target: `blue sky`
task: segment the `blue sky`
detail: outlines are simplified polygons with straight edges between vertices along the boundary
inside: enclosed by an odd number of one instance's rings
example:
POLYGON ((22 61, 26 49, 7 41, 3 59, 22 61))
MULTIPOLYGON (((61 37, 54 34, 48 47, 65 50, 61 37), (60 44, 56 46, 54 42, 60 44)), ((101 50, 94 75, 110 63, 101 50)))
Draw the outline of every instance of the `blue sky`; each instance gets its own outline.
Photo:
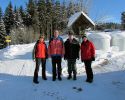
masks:
POLYGON ((111 21, 119 23, 121 22, 121 12, 125 11, 125 0, 93 0, 91 9, 90 10, 90 15, 94 20, 97 19, 99 18, 97 17, 103 17, 107 18, 107 21, 111 21))
POLYGON ((14 8, 15 4, 18 8, 21 4, 24 8, 28 0, 4 0, 0 0, 0 6, 2 9, 2 11, 4 11, 8 5, 10 1, 11 1, 14 8))
MULTIPOLYGON (((113 22, 120 23, 121 21, 121 12, 125 11, 125 0, 92 0, 91 9, 90 7, 89 14, 90 18, 91 18, 95 21, 100 21, 100 20, 105 22, 105 21, 109 22, 113 22)), ((0 0, 0 8, 1 6, 3 11, 4 11, 10 1, 12 1, 13 7, 14 5, 18 6, 23 5, 25 8, 26 2, 29 0, 0 0)))

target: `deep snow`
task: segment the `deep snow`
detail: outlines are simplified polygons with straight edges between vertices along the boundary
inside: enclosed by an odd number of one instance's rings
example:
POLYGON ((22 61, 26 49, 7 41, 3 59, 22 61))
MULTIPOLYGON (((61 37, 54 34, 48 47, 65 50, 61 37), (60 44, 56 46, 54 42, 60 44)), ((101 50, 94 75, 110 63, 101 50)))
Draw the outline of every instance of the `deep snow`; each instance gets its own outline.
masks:
POLYGON ((41 74, 41 70, 40 68, 39 75, 39 79, 40 83, 37 85, 33 83, 32 82, 33 75, 35 66, 35 62, 32 61, 32 51, 34 44, 34 43, 30 44, 18 45, 13 45, 8 48, 7 48, 0 50, 0 100, 98 100, 96 99, 105 100, 124 100, 125 98, 125 52, 121 52, 115 51, 112 50, 107 52, 101 51, 96 51, 96 60, 92 65, 94 73, 94 82, 91 84, 85 82, 86 76, 84 68, 84 64, 79 60, 77 60, 77 69, 78 73, 76 81, 71 80, 67 80, 67 66, 66 61, 62 60, 62 76, 63 80, 61 81, 56 80, 58 81, 53 82, 51 77, 52 75, 51 69, 52 71, 51 58, 47 59, 47 76, 48 80, 46 81, 42 80, 41 74), (83 90, 81 92, 75 89, 72 88, 75 86, 79 88, 80 86, 83 90))

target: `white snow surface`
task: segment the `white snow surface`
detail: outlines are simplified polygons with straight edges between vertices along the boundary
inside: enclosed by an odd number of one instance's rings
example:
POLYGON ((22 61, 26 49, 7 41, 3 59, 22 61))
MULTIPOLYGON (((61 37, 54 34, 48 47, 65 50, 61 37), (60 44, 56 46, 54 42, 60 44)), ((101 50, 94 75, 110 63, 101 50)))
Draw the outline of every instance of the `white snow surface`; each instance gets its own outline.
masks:
POLYGON ((125 51, 121 52, 111 50, 106 52, 100 50, 96 50, 96 59, 93 63, 92 66, 94 74, 94 82, 90 84, 85 82, 86 78, 85 70, 84 68, 84 64, 79 60, 77 60, 77 80, 75 81, 71 80, 67 80, 67 62, 63 60, 62 61, 62 81, 55 80, 57 81, 53 82, 52 79, 52 71, 51 58, 47 59, 46 71, 48 80, 46 81, 42 80, 41 73, 41 69, 40 67, 39 74, 39 81, 40 83, 36 85, 32 82, 34 70, 35 68, 35 63, 32 59, 32 53, 33 47, 35 43, 30 44, 18 45, 13 45, 7 48, 0 50, 0 100, 98 100, 96 99, 103 100, 124 100, 125 98, 125 51), (82 88, 82 91, 78 91, 77 89, 73 89, 73 87, 82 88))

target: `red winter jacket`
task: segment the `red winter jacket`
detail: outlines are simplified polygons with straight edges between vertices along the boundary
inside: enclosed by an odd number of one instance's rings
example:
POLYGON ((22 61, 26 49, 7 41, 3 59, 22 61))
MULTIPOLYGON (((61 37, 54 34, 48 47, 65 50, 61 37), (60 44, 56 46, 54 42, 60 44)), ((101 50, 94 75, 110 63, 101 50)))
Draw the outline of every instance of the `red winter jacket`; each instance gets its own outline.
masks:
POLYGON ((95 56, 95 48, 93 43, 88 40, 85 42, 83 41, 81 45, 81 59, 82 61, 87 60, 91 60, 93 56, 94 58, 95 56))
POLYGON ((34 53, 33 51, 34 58, 47 58, 47 47, 45 43, 46 42, 42 42, 38 41, 37 42, 34 47, 34 51, 33 49, 34 53))
POLYGON ((64 55, 64 46, 63 41, 61 37, 59 37, 55 39, 53 38, 50 40, 48 48, 48 55, 52 57, 55 56, 59 56, 63 57, 64 55))

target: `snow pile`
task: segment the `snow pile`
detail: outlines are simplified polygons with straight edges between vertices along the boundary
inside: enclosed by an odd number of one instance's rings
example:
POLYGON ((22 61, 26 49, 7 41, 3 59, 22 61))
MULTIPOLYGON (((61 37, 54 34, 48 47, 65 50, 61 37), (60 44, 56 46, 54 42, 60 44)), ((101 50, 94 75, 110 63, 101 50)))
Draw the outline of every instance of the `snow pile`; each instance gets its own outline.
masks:
POLYGON ((101 32, 102 33, 96 33, 88 34, 88 39, 93 42, 96 48, 96 50, 102 50, 106 51, 110 50, 110 43, 111 37, 110 36, 106 34, 101 32))
POLYGON ((111 41, 111 46, 114 46, 118 48, 120 52, 121 51, 125 51, 125 32, 119 32, 115 33, 112 33, 110 34, 112 38, 111 41))
POLYGON ((31 47, 32 49, 34 45, 34 43, 28 45, 27 44, 23 45, 12 45, 4 49, 1 54, 2 55, 1 59, 2 57, 8 59, 13 59, 18 56, 20 55, 24 55, 28 52, 32 52, 32 51, 31 47))

